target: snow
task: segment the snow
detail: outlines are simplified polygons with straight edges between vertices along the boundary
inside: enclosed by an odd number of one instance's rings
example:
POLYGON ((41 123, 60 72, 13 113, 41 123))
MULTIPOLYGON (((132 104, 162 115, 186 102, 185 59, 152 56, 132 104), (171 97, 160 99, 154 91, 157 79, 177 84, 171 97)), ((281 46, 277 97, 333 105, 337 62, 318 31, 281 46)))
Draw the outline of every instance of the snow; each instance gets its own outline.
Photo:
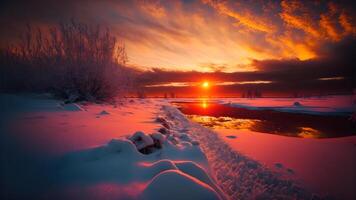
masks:
POLYGON ((159 133, 153 133, 151 136, 153 139, 158 141, 160 145, 164 143, 166 139, 166 138, 163 134, 159 133))
MULTIPOLYGON (((106 145, 95 148, 67 154, 63 159, 58 176, 60 178, 59 183, 65 186, 75 184, 94 184, 104 182, 115 183, 121 185, 139 184, 137 190, 133 191, 129 194, 124 194, 131 199, 153 199, 162 198, 179 199, 193 197, 196 199, 223 199, 223 195, 214 182, 207 173, 208 167, 206 159, 198 146, 193 146, 186 142, 182 142, 177 145, 172 144, 167 140, 164 141, 161 151, 156 151, 146 155, 139 153, 137 147, 130 140, 122 139, 114 139, 106 145)), ((151 137, 141 132, 136 132, 134 135, 138 136, 151 137)))
POLYGON ((174 126, 175 122, 166 120, 165 113, 159 109, 165 103, 157 100, 131 100, 122 106, 107 104, 77 104, 81 109, 64 109, 60 101, 28 96, 0 95, 1 109, 5 105, 12 105, 6 108, 7 112, 1 114, 1 129, 1 161, 2 165, 1 176, 1 185, 5 185, 1 191, 1 197, 9 198, 82 199, 153 199, 169 197, 171 199, 225 199, 224 194, 216 184, 214 179, 210 178, 210 168, 205 155, 201 149, 198 142, 192 142, 189 136, 176 130, 171 133, 170 128, 174 126), (148 147, 155 150, 143 153, 139 152, 148 147), (158 132, 162 126, 166 127, 164 135, 158 132), (101 117, 104 110, 104 117, 97 118, 98 112, 101 117), (162 119, 156 121, 157 116, 162 119))
POLYGON ((139 131, 137 132, 136 132, 129 138, 136 146, 138 150, 142 150, 142 149, 150 146, 154 144, 153 139, 151 137, 144 133, 140 131, 139 131))
POLYGON ((193 177, 183 173, 178 170, 166 170, 155 177, 145 189, 139 199, 173 199, 171 200, 180 199, 196 199, 207 200, 220 199, 217 193, 210 187, 206 184, 193 177))
POLYGON ((60 101, 43 97, 32 96, 0 95, 0 104, 1 108, 0 119, 5 121, 13 139, 22 147, 31 152, 42 152, 48 155, 62 155, 68 152, 85 149, 104 144, 114 138, 123 137, 128 136, 137 131, 142 131, 146 133, 155 133, 161 126, 152 119, 155 119, 160 106, 159 103, 148 103, 142 104, 138 101, 131 103, 127 103, 121 106, 117 106, 110 104, 78 104, 84 111, 77 111, 62 109, 64 104, 60 101), (110 115, 97 115, 104 110, 110 115))
POLYGON ((219 134, 232 149, 255 160, 257 160, 274 171, 276 171, 287 178, 295 180, 309 189, 318 193, 324 196, 332 196, 341 199, 355 199, 356 195, 354 189, 356 185, 356 173, 354 169, 356 169, 356 136, 338 138, 322 139, 285 137, 277 135, 260 133, 246 130, 216 129, 219 134), (235 135, 237 139, 233 139, 225 138, 230 135, 235 135))
MULTIPOLYGON (((29 95, 23 96, 0 94, 0 109, 1 173, 2 196, 6 199, 17 198, 25 199, 37 197, 41 199, 200 199, 316 199, 337 197, 335 199, 355 199, 353 189, 356 184, 354 178, 356 141, 355 137, 319 140, 294 138, 246 131, 218 130, 213 131, 189 120, 177 109, 164 100, 154 99, 131 99, 119 104, 99 104, 77 103, 66 104, 46 96, 29 95)), ((352 112, 353 107, 348 97, 336 97, 304 99, 216 99, 212 101, 235 106, 244 106, 250 109, 274 109, 290 112, 305 112, 317 114, 343 114, 352 112)))
POLYGON ((167 114, 168 119, 176 122, 173 130, 185 130, 192 139, 199 141, 200 145, 208 160, 213 172, 213 178, 216 179, 223 192, 231 199, 268 199, 276 197, 283 199, 310 199, 312 198, 319 199, 320 197, 312 192, 303 187, 304 186, 290 179, 286 179, 278 173, 271 170, 257 161, 233 149, 215 132, 200 125, 190 121, 176 108, 169 106, 164 106, 163 108, 167 114))
MULTIPOLYGON (((233 152, 237 154, 236 157, 242 156, 249 160, 257 161, 263 167, 271 173, 285 180, 288 180, 301 187, 306 191, 318 194, 317 196, 334 199, 355 199, 356 175, 356 136, 323 139, 287 137, 278 135, 256 132, 249 130, 239 130, 227 129, 217 126, 213 128, 218 138, 224 141, 224 144, 215 144, 208 141, 209 146, 219 146, 223 149, 230 148, 233 152), (225 143, 227 147, 222 147, 225 143)), ((327 115, 348 115, 354 111, 355 107, 352 96, 331 96, 323 98, 305 98, 294 99, 274 98, 252 99, 225 99, 211 100, 223 104, 227 103, 232 106, 239 106, 251 109, 266 109, 277 110, 285 112, 301 112, 310 114, 327 115)), ((214 163, 214 158, 216 154, 225 154, 218 152, 211 153, 214 157, 209 159, 209 151, 208 147, 205 151, 209 161, 214 163)), ((230 160, 227 164, 227 171, 234 167, 230 160)), ((195 133, 207 132, 200 127, 195 133)), ((204 138, 200 138, 202 148, 204 151, 204 138)), ((212 140, 219 140, 211 133, 212 140)), ((217 172, 222 167, 218 164, 217 172)), ((187 99, 182 101, 190 102, 191 100, 187 99)), ((238 172, 232 171, 231 173, 239 174, 238 172)), ((226 174, 222 173, 226 177, 226 174)))

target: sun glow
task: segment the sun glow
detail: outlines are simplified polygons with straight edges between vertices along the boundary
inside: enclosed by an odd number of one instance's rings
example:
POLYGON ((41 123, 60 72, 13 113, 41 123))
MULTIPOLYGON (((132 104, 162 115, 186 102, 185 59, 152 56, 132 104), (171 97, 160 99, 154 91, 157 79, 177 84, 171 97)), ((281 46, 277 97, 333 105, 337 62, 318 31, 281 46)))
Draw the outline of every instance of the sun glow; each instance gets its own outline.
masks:
POLYGON ((206 89, 207 89, 211 86, 210 85, 208 81, 204 81, 202 84, 202 87, 206 89))

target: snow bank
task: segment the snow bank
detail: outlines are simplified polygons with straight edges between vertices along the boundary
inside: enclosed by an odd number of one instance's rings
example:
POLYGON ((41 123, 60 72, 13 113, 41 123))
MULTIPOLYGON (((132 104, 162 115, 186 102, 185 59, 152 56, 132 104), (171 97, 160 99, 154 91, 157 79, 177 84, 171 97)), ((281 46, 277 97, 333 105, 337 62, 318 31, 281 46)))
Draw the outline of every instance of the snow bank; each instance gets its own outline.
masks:
POLYGON ((208 200, 220 199, 219 195, 214 191, 211 187, 195 178, 184 173, 178 170, 167 170, 154 177, 152 181, 148 185, 145 189, 139 199, 169 199, 176 200, 185 199, 208 200))
POLYGON ((184 141, 175 135, 169 134, 170 139, 166 139, 166 136, 160 133, 146 134, 142 131, 138 131, 126 139, 113 139, 106 145, 86 150, 70 153, 63 158, 58 174, 60 184, 59 188, 74 184, 79 184, 83 183, 87 184, 94 185, 104 182, 109 182, 121 185, 125 185, 138 184, 143 185, 131 194, 125 194, 133 199, 221 199, 225 198, 224 194, 210 177, 209 174, 210 169, 204 154, 198 145, 194 145, 188 141, 184 141), (159 143, 159 148, 155 143, 159 143), (147 148, 152 148, 148 152, 147 148))
POLYGON ((167 113, 168 119, 176 122, 172 131, 177 130, 185 130, 187 134, 192 139, 199 141, 201 147, 207 158, 212 169, 213 176, 225 194, 227 194, 230 199, 273 199, 277 198, 284 199, 319 199, 319 196, 310 192, 304 188, 298 183, 292 180, 285 179, 278 174, 270 170, 256 161, 234 150, 227 144, 214 132, 198 124, 188 121, 182 113, 176 108, 169 106, 164 106, 163 110, 167 113))

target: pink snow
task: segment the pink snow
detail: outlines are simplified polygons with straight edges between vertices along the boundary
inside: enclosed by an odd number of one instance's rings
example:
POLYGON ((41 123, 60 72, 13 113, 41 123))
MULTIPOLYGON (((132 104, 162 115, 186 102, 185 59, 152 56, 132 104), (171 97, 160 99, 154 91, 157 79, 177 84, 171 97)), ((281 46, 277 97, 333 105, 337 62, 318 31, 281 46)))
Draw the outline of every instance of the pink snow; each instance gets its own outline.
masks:
MULTIPOLYGON (((55 164, 55 168, 44 168, 49 171, 45 175, 54 176, 50 178, 41 173, 30 174, 36 178, 22 181, 17 185, 8 185, 4 190, 12 197, 21 196, 35 198, 82 199, 155 199, 159 198, 182 199, 224 199, 224 195, 209 175, 209 167, 206 158, 198 145, 192 145, 188 136, 184 140, 170 133, 168 139, 156 131, 163 125, 155 120, 163 110, 159 110, 164 103, 158 100, 144 99, 128 100, 122 104, 70 104, 64 105, 59 101, 42 98, 22 96, 0 95, 0 106, 4 112, 0 113, 0 119, 6 122, 5 132, 0 136, 5 139, 11 144, 5 149, 8 153, 3 159, 25 159, 25 166, 20 166, 22 173, 16 173, 18 166, 14 167, 5 165, 1 173, 14 175, 1 181, 8 183, 12 181, 8 179, 21 179, 22 174, 27 175, 33 171, 26 170, 29 166, 33 168, 39 167, 31 162, 34 158, 42 159, 44 166, 55 164), (153 140, 157 140, 162 145, 148 154, 143 154, 138 151, 142 148, 153 145, 153 140), (15 188, 28 186, 32 186, 35 192, 21 191, 15 188), (137 139, 137 137, 144 138, 142 147, 129 139, 137 139), (25 150, 26 156, 22 153, 14 155, 9 154, 15 149, 25 150), (49 188, 42 185, 42 180, 53 179, 49 188), (59 159, 49 164, 44 158, 59 159)), ((170 120, 168 124, 174 124, 170 120)))
POLYGON ((324 195, 330 195, 335 196, 341 199, 355 199, 356 195, 354 188, 356 185, 356 158, 356 136, 340 138, 324 139, 300 138, 282 136, 255 132, 248 130, 216 129, 219 134, 233 149, 266 165, 271 169, 279 172, 288 178, 295 179, 312 190, 324 195), (232 135, 237 137, 235 139, 229 138, 232 135))
POLYGON ((16 134, 18 141, 32 151, 43 151, 52 154, 61 154, 75 150, 84 149, 104 144, 113 138, 128 136, 137 131, 141 131, 151 133, 161 126, 154 122, 155 113, 159 107, 153 103, 142 103, 137 101, 132 103, 128 103, 120 106, 109 105, 101 105, 93 104, 80 106, 86 111, 71 111, 59 109, 54 112, 44 111, 39 111, 23 113, 15 120, 11 126, 13 134, 16 134), (108 114, 104 115, 100 114, 104 109, 108 114))

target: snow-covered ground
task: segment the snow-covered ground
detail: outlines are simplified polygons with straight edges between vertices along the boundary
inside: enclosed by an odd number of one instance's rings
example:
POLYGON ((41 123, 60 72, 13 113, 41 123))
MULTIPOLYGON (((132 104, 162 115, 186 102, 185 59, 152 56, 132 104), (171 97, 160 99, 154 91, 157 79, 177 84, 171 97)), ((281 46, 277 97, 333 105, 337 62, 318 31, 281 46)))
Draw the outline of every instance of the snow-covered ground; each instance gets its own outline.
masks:
MULTIPOLYGON (((233 151, 238 153, 258 162, 267 168, 285 179, 292 180, 310 191, 315 192, 324 197, 328 197, 336 199, 356 199, 356 193, 354 189, 356 186, 356 136, 322 139, 289 137, 252 131, 246 128, 241 130, 229 129, 219 126, 215 126, 214 130, 218 135, 233 151)), ((244 99, 240 98, 232 99, 216 99, 211 101, 218 103, 250 109, 266 109, 277 110, 285 112, 293 112, 313 114, 332 115, 349 115, 354 112, 355 106, 352 96, 330 96, 322 98, 308 98, 290 99, 280 98, 244 99), (294 104, 299 101, 299 105, 294 104)), ((208 100, 197 100, 185 99, 178 101, 189 102, 203 102, 208 100)), ((205 109, 210 109, 207 105, 205 109)))
POLYGON ((313 199, 311 198, 317 199, 322 198, 317 194, 305 189, 304 186, 290 179, 287 179, 280 174, 271 170, 257 161, 233 149, 215 132, 196 123, 190 121, 177 109, 170 106, 164 108, 169 119, 176 122, 176 128, 187 129, 191 137, 200 142, 200 146, 207 157, 210 165, 214 173, 213 174, 219 185, 225 193, 231 199, 313 199))
POLYGON ((312 191, 314 191, 323 196, 329 196, 338 199, 356 199, 356 194, 354 189, 356 185, 356 136, 337 138, 318 139, 308 138, 299 138, 254 132, 249 130, 218 129, 216 130, 229 146, 234 150, 253 159, 258 161, 273 171, 279 173, 286 178, 294 180, 312 191), (235 138, 228 137, 233 135, 235 138))
POLYGON ((225 199, 225 195, 210 176, 211 172, 206 158, 197 141, 192 141, 189 136, 180 131, 170 130, 174 125, 172 121, 165 121, 164 111, 160 109, 164 103, 158 100, 142 100, 134 99, 112 104, 63 104, 59 101, 42 96, 18 96, 1 94, 0 98, 1 112, 0 116, 1 164, 1 199, 192 199, 225 199))
MULTIPOLYGON (((1 94, 0 98, 1 184, 1 196, 6 198, 37 199, 313 199, 324 198, 323 190, 330 190, 332 195, 337 195, 336 199, 348 199, 354 195, 351 190, 355 185, 355 166, 355 137, 325 140, 324 144, 317 140, 305 140, 258 133, 235 133, 211 130, 189 120, 176 108, 169 104, 167 100, 151 99, 140 100, 136 99, 110 104, 63 104, 59 101, 40 96, 18 96, 1 94), (326 183, 317 188, 319 181, 326 183), (310 181, 303 176, 311 177, 310 181)), ((230 99, 216 99, 221 103, 229 103, 230 99)), ((300 100, 301 105, 312 106, 300 100)), ((296 100, 291 100, 285 105, 289 105, 296 100)))

